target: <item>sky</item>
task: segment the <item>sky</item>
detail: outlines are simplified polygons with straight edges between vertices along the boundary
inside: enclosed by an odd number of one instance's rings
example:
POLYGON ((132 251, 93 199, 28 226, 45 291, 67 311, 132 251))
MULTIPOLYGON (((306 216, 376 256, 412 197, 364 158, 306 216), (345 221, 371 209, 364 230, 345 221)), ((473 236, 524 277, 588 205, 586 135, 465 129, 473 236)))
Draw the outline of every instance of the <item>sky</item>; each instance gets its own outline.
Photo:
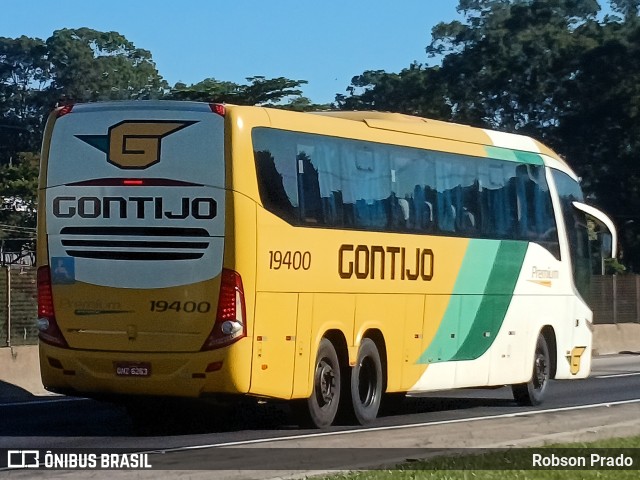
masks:
POLYGON ((14 0, 3 2, 0 12, 0 36, 14 38, 24 35, 45 40, 57 29, 87 27, 101 31, 116 31, 123 35, 137 47, 149 50, 160 74, 172 86, 179 82, 190 84, 209 78, 243 84, 250 76, 281 77, 309 82, 303 86, 303 94, 316 103, 332 103, 337 93, 345 93, 353 77, 367 70, 383 70, 397 73, 414 62, 432 64, 436 61, 428 58, 424 49, 431 41, 431 29, 435 24, 461 18, 456 11, 458 0, 224 0, 184 0, 171 2, 163 0, 113 0, 98 2, 83 0, 14 0))

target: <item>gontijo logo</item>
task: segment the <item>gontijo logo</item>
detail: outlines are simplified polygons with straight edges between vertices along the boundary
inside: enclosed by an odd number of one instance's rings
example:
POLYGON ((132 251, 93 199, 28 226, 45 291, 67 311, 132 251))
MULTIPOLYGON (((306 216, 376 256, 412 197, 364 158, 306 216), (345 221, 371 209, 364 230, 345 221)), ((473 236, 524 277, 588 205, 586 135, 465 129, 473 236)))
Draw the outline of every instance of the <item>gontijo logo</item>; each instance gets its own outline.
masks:
POLYGON ((183 121, 149 120, 141 121, 127 120, 109 127, 107 135, 75 135, 81 140, 107 154, 107 161, 123 169, 143 169, 160 162, 161 144, 163 138, 191 125, 198 122, 194 121, 183 121))

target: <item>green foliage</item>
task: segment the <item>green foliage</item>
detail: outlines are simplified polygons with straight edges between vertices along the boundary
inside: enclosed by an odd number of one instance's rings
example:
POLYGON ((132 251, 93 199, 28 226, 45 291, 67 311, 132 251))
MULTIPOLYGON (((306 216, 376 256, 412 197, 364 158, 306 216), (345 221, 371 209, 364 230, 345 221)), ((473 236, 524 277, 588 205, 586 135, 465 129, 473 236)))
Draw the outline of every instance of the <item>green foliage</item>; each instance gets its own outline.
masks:
POLYGON ((246 78, 251 83, 241 89, 241 94, 242 104, 248 105, 269 104, 277 103, 287 97, 298 97, 302 95, 302 91, 298 87, 308 82, 304 80, 292 80, 281 77, 270 79, 260 76, 246 78))
POLYGON ((622 14, 625 20, 632 20, 637 17, 640 12, 640 0, 611 0, 611 6, 614 11, 622 14))
POLYGON ((619 260, 614 258, 612 259, 604 259, 605 267, 605 273, 611 275, 618 275, 622 274, 627 273, 626 267, 618 261, 619 260))
MULTIPOLYGON (((308 82, 304 80, 292 80, 282 77, 267 79, 263 76, 247 77, 248 84, 240 85, 232 82, 215 80, 214 78, 209 78, 190 86, 181 83, 176 85, 169 94, 169 98, 184 100, 201 101, 219 103, 229 103, 239 105, 272 105, 277 104, 287 97, 291 97, 299 102, 302 92, 298 87, 308 82)), ((302 105, 297 103, 298 108, 302 105)))
POLYGON ((467 23, 440 24, 434 28, 432 43, 426 48, 429 55, 444 55, 442 71, 447 90, 447 99, 452 104, 455 120, 508 131, 517 131, 543 136, 545 131, 556 124, 559 110, 557 98, 562 92, 562 82, 574 74, 574 60, 579 53, 593 44, 588 37, 580 35, 578 31, 594 23, 599 4, 592 0, 580 2, 565 0, 535 1, 521 0, 504 1, 492 0, 461 1, 459 9, 464 12, 467 23))
POLYGON ((309 111, 323 111, 332 110, 336 107, 332 104, 316 104, 312 103, 310 99, 304 96, 298 96, 300 97, 295 97, 289 100, 289 102, 285 104, 279 104, 271 105, 271 107, 285 109, 289 110, 302 112, 309 111))
POLYGON ((389 111, 434 118, 445 118, 451 116, 451 108, 447 103, 442 101, 445 92, 438 68, 426 68, 422 65, 414 63, 408 68, 403 70, 398 74, 392 74, 381 71, 367 71, 360 75, 353 78, 351 86, 347 90, 350 96, 336 95, 336 102, 342 110, 370 110, 389 111))
POLYGON ((222 103, 236 95, 239 85, 235 83, 226 81, 219 81, 213 78, 208 78, 204 80, 189 86, 183 83, 177 83, 169 93, 167 97, 178 100, 201 101, 222 103))
POLYGON ((46 106, 47 90, 51 80, 46 45, 42 40, 23 36, 15 39, 0 37, 0 166, 18 158, 18 153, 24 151, 38 151, 43 120, 48 110, 46 106))
POLYGON ((593 200, 614 216, 621 231, 623 262, 636 271, 640 270, 640 160, 640 43, 640 22, 636 19, 623 23, 611 22, 595 30, 592 35, 599 40, 596 46, 586 51, 578 58, 575 78, 570 83, 565 81, 564 106, 561 112, 559 126, 551 135, 551 141, 559 151, 571 159, 583 179, 583 184, 593 200))
POLYGON ((144 99, 161 97, 168 86, 159 74, 149 51, 137 48, 122 35, 116 32, 101 32, 87 28, 57 30, 46 42, 53 76, 52 88, 59 97, 71 102, 83 102, 103 100, 144 99))
POLYGON ((36 219, 38 172, 39 158, 36 154, 24 153, 19 155, 18 159, 9 165, 0 166, 0 240, 14 239, 13 243, 9 242, 9 250, 19 251, 22 245, 32 243, 35 236, 36 219))

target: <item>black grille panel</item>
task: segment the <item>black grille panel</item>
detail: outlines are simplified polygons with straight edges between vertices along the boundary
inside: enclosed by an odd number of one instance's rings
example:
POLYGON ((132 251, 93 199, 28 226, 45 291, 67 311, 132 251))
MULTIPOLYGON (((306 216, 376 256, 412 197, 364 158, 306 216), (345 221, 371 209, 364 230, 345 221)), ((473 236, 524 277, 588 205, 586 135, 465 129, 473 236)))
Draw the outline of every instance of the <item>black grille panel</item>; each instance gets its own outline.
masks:
POLYGON ((198 228, 164 227, 65 227, 60 231, 61 235, 100 235, 123 236, 164 236, 187 237, 209 237, 209 233, 206 229, 198 228))
POLYGON ((62 244, 68 256, 83 258, 117 260, 161 261, 174 260, 190 260, 202 258, 206 250, 210 245, 210 237, 207 230, 199 228, 161 227, 104 227, 66 227, 61 230, 62 244), (122 237, 137 237, 123 239, 122 237))

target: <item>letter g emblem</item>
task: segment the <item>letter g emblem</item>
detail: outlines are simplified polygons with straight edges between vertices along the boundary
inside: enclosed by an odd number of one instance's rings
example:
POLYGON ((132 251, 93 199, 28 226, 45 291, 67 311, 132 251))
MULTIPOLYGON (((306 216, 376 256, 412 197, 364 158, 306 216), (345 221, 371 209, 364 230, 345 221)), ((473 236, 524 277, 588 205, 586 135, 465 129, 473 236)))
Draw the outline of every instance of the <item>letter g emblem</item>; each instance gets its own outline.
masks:
POLYGON ((161 157, 161 144, 163 138, 197 122, 193 121, 178 121, 152 120, 140 121, 126 120, 110 127, 107 135, 77 135, 76 137, 94 147, 106 153, 108 162, 122 169, 144 169, 159 162, 161 157))

